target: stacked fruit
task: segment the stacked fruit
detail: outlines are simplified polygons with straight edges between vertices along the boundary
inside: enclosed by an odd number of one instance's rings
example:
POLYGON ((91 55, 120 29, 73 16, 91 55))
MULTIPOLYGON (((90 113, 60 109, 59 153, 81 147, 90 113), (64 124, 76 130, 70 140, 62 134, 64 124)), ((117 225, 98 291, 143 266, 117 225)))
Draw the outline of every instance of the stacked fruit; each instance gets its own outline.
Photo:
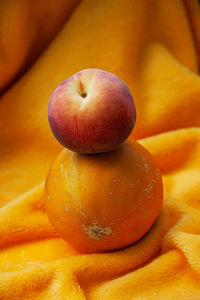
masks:
POLYGON ((99 252, 115 250, 125 247, 135 242, 143 236, 150 228, 158 215, 161 208, 163 196, 163 188, 161 175, 155 161, 149 152, 137 142, 131 139, 126 140, 134 127, 136 118, 136 108, 131 94, 126 84, 117 76, 108 72, 97 69, 87 69, 77 73, 60 84, 53 92, 49 101, 49 121, 52 131, 57 139, 65 148, 56 159, 48 174, 46 182, 46 210, 49 218, 58 233, 69 243, 78 250, 85 252, 99 252))

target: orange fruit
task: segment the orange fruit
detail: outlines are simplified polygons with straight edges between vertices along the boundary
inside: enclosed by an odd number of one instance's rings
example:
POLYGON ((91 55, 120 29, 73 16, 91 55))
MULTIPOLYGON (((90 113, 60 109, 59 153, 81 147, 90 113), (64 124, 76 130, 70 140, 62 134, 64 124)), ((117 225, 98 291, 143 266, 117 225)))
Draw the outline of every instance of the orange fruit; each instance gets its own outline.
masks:
POLYGON ((64 149, 58 156, 50 170, 47 177, 45 190, 46 208, 49 219, 57 231, 67 242, 80 251, 89 253, 116 250, 127 246, 135 242, 143 236, 150 228, 158 215, 161 208, 163 197, 163 187, 161 175, 155 161, 150 153, 136 141, 128 140, 117 149, 110 152, 92 155, 86 155, 80 154, 64 149))

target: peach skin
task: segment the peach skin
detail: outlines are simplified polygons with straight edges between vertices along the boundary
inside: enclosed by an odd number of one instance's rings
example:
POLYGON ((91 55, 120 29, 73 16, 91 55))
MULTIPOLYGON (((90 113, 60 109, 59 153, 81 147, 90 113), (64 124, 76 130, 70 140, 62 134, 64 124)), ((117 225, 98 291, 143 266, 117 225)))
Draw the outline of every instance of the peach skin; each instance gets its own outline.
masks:
POLYGON ((136 118, 136 111, 134 102, 130 91, 125 83, 117 76, 109 72, 97 69, 85 69, 72 76, 60 84, 53 92, 50 98, 48 108, 49 123, 53 133, 59 142, 65 147, 76 152, 83 153, 96 153, 109 151, 119 146, 130 134, 134 126, 136 118))

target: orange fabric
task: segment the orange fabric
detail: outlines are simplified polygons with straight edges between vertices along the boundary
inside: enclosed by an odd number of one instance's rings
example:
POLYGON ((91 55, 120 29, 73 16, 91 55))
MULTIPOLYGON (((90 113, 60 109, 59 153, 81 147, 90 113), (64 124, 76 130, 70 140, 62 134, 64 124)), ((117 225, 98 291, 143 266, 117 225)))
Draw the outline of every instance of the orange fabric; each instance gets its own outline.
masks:
POLYGON ((200 235, 200 186, 200 79, 198 74, 199 64, 199 26, 200 18, 197 1, 152 0, 110 0, 56 1, 57 6, 54 10, 53 1, 50 16, 46 16, 46 8, 39 8, 41 1, 24 1, 2 1, 4 21, 0 18, 1 43, 0 51, 1 67, 0 76, 3 92, 0 103, 0 299, 120 299, 200 299, 200 235), (157 161, 163 175, 164 185, 164 204, 159 217, 149 232, 137 243, 123 250, 110 253, 84 255, 73 249, 56 234, 49 222, 44 210, 44 181, 49 167, 62 148, 56 141, 50 131, 47 119, 47 103, 52 90, 62 81, 77 71, 89 67, 96 67, 110 71, 121 77, 129 86, 135 99, 137 110, 137 121, 133 136, 151 152, 157 161), (40 32, 39 19, 45 28, 43 34, 31 36, 20 28, 27 28, 26 20, 40 32), (13 78, 25 70, 37 56, 37 61, 13 84, 13 78), (29 2, 37 6, 35 18, 30 19, 29 14, 34 10, 30 4, 24 9, 25 2, 29 2), (66 19, 65 23, 48 47, 45 38, 50 41, 66 19), (31 52, 34 47, 38 49, 33 56, 31 52), (39 47, 41 39, 44 43, 39 47), (24 70, 22 64, 27 65, 24 70))
POLYGON ((1 0, 0 19, 0 26, 1 30, 0 35, 0 91, 2 91, 19 78, 35 60, 38 56, 45 48, 56 34, 72 11, 75 6, 78 2, 78 0, 57 0, 57 4, 55 7, 55 1, 51 0, 41 0, 38 2, 31 0, 15 0, 13 1, 1 0))

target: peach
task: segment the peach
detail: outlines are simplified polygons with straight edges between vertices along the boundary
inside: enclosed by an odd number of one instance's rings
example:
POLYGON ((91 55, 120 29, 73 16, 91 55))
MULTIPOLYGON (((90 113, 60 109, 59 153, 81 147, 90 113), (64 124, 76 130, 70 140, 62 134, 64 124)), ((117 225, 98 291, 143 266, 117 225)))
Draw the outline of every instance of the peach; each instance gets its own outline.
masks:
POLYGON ((63 146, 73 151, 81 153, 95 153, 106 152, 116 148, 125 141, 130 134, 134 126, 136 119, 136 111, 134 101, 130 91, 126 84, 118 76, 106 71, 98 69, 84 69, 62 82, 53 92, 50 98, 48 106, 48 116, 51 129, 55 137, 63 146))

